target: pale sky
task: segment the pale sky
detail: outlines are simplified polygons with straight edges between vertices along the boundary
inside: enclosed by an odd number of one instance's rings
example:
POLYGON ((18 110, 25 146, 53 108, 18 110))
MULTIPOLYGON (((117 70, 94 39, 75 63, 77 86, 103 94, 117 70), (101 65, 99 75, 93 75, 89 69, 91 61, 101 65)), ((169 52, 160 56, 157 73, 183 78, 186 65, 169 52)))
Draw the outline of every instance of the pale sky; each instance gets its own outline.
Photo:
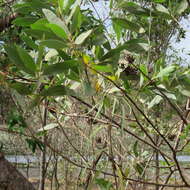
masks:
POLYGON ((179 55, 180 56, 184 59, 186 59, 186 64, 190 65, 190 63, 187 62, 190 61, 190 55, 187 54, 190 54, 190 17, 187 19, 183 19, 181 22, 183 28, 186 32, 185 37, 185 39, 181 39, 181 41, 177 43, 173 43, 173 47, 177 50, 175 51, 178 51, 179 55))

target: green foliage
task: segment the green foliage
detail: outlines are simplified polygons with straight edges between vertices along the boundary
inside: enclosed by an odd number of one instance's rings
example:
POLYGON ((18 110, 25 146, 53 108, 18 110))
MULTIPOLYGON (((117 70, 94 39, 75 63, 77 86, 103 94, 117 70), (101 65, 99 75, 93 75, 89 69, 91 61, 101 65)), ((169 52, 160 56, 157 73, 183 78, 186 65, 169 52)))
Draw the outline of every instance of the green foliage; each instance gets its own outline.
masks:
POLYGON ((51 11, 47 9, 43 9, 43 12, 46 17, 46 18, 49 22, 50 24, 54 24, 56 27, 56 25, 61 28, 64 32, 63 34, 66 38, 66 35, 69 35, 69 32, 67 27, 66 24, 51 11))
POLYGON ((180 138, 182 139, 186 139, 188 137, 190 128, 190 125, 187 125, 185 128, 184 132, 181 134, 180 138))
POLYGON ((28 95, 32 93, 32 87, 24 83, 16 82, 12 83, 8 86, 11 88, 16 90, 19 94, 24 95, 28 95))
POLYGON ((71 90, 68 88, 64 86, 53 86, 51 87, 47 88, 49 89, 44 89, 41 93, 40 95, 43 96, 59 96, 70 95, 74 95, 72 91, 73 90, 71 90))
POLYGON ((75 44, 80 45, 85 41, 92 32, 94 30, 90 30, 85 32, 84 32, 78 36, 75 40, 75 44))
POLYGON ((148 9, 142 7, 135 3, 131 2, 124 1, 118 4, 118 8, 123 9, 127 11, 132 14, 134 14, 140 16, 150 16, 150 11, 149 13, 148 9))
POLYGON ((35 152, 37 148, 37 147, 41 150, 43 151, 44 147, 44 144, 40 141, 36 139, 30 138, 26 138, 25 141, 27 142, 28 146, 34 154, 35 152))
POLYGON ((15 25, 24 27, 25 26, 29 26, 37 20, 37 18, 35 17, 26 17, 24 18, 18 18, 13 21, 13 22, 15 25))
POLYGON ((8 54, 10 58, 14 63, 19 68, 27 73, 32 74, 34 75, 35 73, 36 67, 34 62, 31 56, 22 48, 18 46, 14 45, 10 46, 5 46, 5 49, 8 54))
POLYGON ((49 48, 60 49, 62 49, 68 46, 65 44, 65 43, 58 40, 43 40, 45 41, 41 41, 40 45, 45 46, 49 48))
POLYGON ((21 38, 26 44, 26 45, 32 49, 33 49, 37 50, 38 48, 38 47, 33 41, 33 40, 26 35, 22 35, 24 36, 21 36, 21 38))
POLYGON ((112 187, 113 186, 112 183, 102 178, 96 178, 95 181, 96 185, 97 183, 101 189, 102 190, 110 190, 112 187))
POLYGON ((44 70, 43 74, 46 75, 54 75, 62 73, 66 73, 70 71, 68 70, 71 70, 76 73, 78 73, 78 69, 80 65, 78 64, 81 64, 77 61, 73 60, 66 60, 66 61, 59 63, 55 63, 57 64, 50 65, 44 68, 44 70))
POLYGON ((8 130, 13 131, 20 132, 18 133, 22 134, 27 126, 27 125, 23 117, 22 116, 22 115, 15 113, 14 113, 9 116, 8 125, 8 130))
POLYGON ((188 3, 187 0, 181 0, 183 1, 179 2, 178 6, 176 8, 176 12, 174 12, 178 15, 182 14, 188 7, 188 3))
POLYGON ((112 20, 115 24, 120 26, 121 27, 126 29, 129 30, 139 33, 144 33, 145 31, 142 27, 132 22, 125 19, 117 18, 113 18, 112 20))
MULTIPOLYGON (((110 1, 109 17, 104 20, 96 17, 89 8, 81 7, 81 1, 68 0, 62 1, 39 1, 35 0, 16 3, 14 8, 20 15, 13 21, 11 30, 15 31, 19 41, 9 42, 4 39, 3 50, 4 56, 3 61, 4 67, 0 75, 2 83, 24 96, 34 109, 45 107, 50 123, 37 130, 36 136, 26 138, 29 147, 34 153, 37 147, 43 151, 45 146, 38 138, 57 130, 58 123, 65 123, 72 118, 72 122, 76 129, 73 134, 77 136, 70 140, 70 133, 64 132, 64 127, 60 128, 74 151, 80 156, 84 154, 93 158, 102 151, 95 144, 102 144, 102 138, 95 139, 100 134, 106 136, 104 152, 113 171, 112 176, 117 175, 118 189, 124 189, 126 176, 130 178, 137 176, 139 180, 145 180, 146 173, 152 166, 149 161, 153 161, 151 153, 167 154, 168 163, 167 168, 171 168, 174 158, 174 153, 178 153, 178 145, 182 147, 189 136, 189 125, 186 125, 186 118, 184 109, 185 103, 190 96, 190 73, 189 68, 178 63, 168 63, 167 49, 169 48, 169 41, 176 31, 181 31, 180 19, 189 12, 187 0, 177 1, 156 0, 142 1, 110 1), (175 143, 169 141, 169 134, 179 129, 179 119, 184 127, 175 143), (122 158, 127 158, 126 173, 118 166, 123 164, 122 158), (89 130, 83 131, 86 124, 89 130), (77 149, 84 146, 81 152, 77 149), (84 120, 78 122, 79 117, 84 120), (157 143, 155 136, 159 137, 157 143), (44 102, 48 101, 48 107, 44 102), (108 131, 112 126, 112 132, 108 131), (51 106, 58 110, 51 109, 51 106), (80 146, 77 142, 81 142, 80 146)), ((26 127, 23 117, 17 115, 12 117, 9 123, 9 130, 22 132, 26 127)), ((108 179, 94 177, 95 180, 91 180, 92 175, 88 175, 88 180, 96 183, 102 190, 114 189, 114 184, 108 179)), ((93 166, 93 170, 98 170, 99 162, 87 162, 83 157, 82 162, 84 168, 93 166)), ((73 127, 68 126, 66 130, 70 131, 73 127)), ((174 163, 176 168, 179 163, 174 163)))

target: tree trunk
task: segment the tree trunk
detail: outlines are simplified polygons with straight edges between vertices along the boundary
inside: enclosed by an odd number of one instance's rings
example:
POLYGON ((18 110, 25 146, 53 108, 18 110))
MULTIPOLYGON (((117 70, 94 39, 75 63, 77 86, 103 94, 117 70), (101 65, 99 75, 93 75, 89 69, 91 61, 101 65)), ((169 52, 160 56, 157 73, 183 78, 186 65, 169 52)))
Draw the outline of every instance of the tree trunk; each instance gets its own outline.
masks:
POLYGON ((46 150, 45 150, 41 152, 40 167, 40 179, 39 190, 44 190, 45 188, 45 182, 46 168, 46 150))
POLYGON ((35 189, 31 183, 18 171, 15 167, 4 158, 3 153, 0 152, 0 190, 35 190, 35 189))
POLYGON ((6 28, 11 26, 11 22, 19 15, 16 13, 14 13, 4 18, 1 18, 0 21, 0 32, 4 31, 6 28))
MULTIPOLYGON (((47 137, 45 134, 43 137, 44 148, 42 152, 41 151, 40 167, 40 179, 39 190, 43 190, 45 189, 45 185, 46 169, 46 145, 47 137)), ((46 125, 47 121, 47 111, 48 101, 45 101, 45 103, 43 113, 43 120, 42 127, 44 127, 46 125)))

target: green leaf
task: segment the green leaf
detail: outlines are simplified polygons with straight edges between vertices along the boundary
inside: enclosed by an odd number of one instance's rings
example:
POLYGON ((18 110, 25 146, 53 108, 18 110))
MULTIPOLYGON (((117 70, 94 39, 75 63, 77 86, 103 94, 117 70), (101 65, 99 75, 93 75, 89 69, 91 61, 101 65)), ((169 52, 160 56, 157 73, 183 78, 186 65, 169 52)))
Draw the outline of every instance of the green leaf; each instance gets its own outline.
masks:
POLYGON ((112 18, 112 21, 116 24, 117 24, 123 28, 133 31, 139 33, 144 33, 145 31, 142 27, 137 24, 133 22, 131 22, 125 19, 119 18, 112 18))
POLYGON ((38 47, 31 38, 30 38, 26 35, 22 35, 21 38, 26 44, 27 46, 33 49, 37 50, 38 48, 38 47))
POLYGON ((37 39, 41 39, 39 40, 44 39, 58 39, 58 38, 52 31, 48 32, 50 31, 37 30, 31 29, 27 29, 23 31, 28 35, 37 39))
POLYGON ((71 70, 66 74, 65 74, 67 78, 72 80, 80 82, 81 80, 81 79, 78 73, 75 72, 71 70))
POLYGON ((61 13, 62 13, 63 9, 64 1, 62 0, 58 0, 58 6, 61 13))
POLYGON ((141 164, 137 163, 135 166, 135 170, 140 174, 138 175, 141 175, 143 171, 143 168, 141 164))
POLYGON ((74 3, 76 0, 66 0, 65 2, 64 0, 63 7, 65 14, 69 14, 67 13, 69 12, 71 7, 74 3))
POLYGON ((161 13, 163 13, 169 15, 170 15, 169 10, 167 8, 160 4, 157 4, 156 6, 156 10, 161 13))
POLYGON ((190 90, 184 89, 182 86, 178 86, 179 92, 185 96, 190 97, 190 90))
POLYGON ((50 28, 58 37, 65 39, 67 39, 67 35, 63 28, 62 28, 59 26, 55 24, 46 24, 46 26, 50 28))
MULTIPOLYGON (((175 95, 171 93, 165 92, 163 92, 165 95, 166 96, 170 99, 177 100, 175 95)), ((160 93, 160 95, 161 95, 161 94, 160 93)))
POLYGON ((95 182, 102 190, 110 190, 111 188, 112 187, 113 187, 112 183, 108 181, 103 178, 97 178, 96 177, 95 182))
POLYGON ((84 94, 86 96, 91 96, 95 95, 96 92, 94 88, 92 88, 91 84, 89 82, 85 81, 83 82, 84 94))
POLYGON ((112 9, 113 7, 113 0, 110 0, 110 4, 109 8, 112 9))
POLYGON ((59 56, 65 60, 71 60, 71 58, 66 52, 62 50, 58 50, 59 56))
POLYGON ((153 99, 148 105, 148 109, 150 109, 154 106, 160 103, 163 99, 161 96, 157 95, 153 98, 153 99))
POLYGON ((80 27, 82 23, 82 15, 79 5, 75 6, 72 8, 72 9, 68 19, 67 18, 67 23, 69 23, 71 21, 72 25, 71 23, 71 30, 74 31, 75 31, 80 28, 80 27), (72 21, 70 20, 72 19, 72 21))
POLYGON ((78 7, 77 5, 73 16, 73 24, 75 27, 75 29, 80 28, 80 27, 82 23, 82 15, 80 9, 79 5, 78 7))
POLYGON ((31 17, 19 17, 21 18, 16 18, 12 23, 18 26, 29 26, 35 22, 37 22, 35 21, 39 18, 31 17))
POLYGON ((75 72, 79 71, 78 70, 78 63, 79 65, 78 61, 74 60, 68 60, 60 63, 58 63, 51 65, 47 66, 44 70, 43 74, 46 75, 50 75, 62 73, 69 70, 70 69, 74 71, 75 72))
POLYGON ((8 124, 8 130, 12 131, 16 131, 20 133, 21 134, 23 134, 24 131, 27 127, 27 125, 22 115, 16 113, 12 113, 9 117, 8 124))
POLYGON ((13 62, 16 66, 27 73, 32 74, 34 74, 36 69, 35 65, 31 57, 26 51, 21 48, 17 47, 14 45, 10 46, 4 46, 5 50, 7 53, 9 57, 13 62))
POLYGON ((28 138, 26 139, 25 139, 29 147, 32 151, 34 154, 35 152, 37 147, 41 148, 40 149, 40 150, 44 150, 44 146, 41 142, 36 139, 29 138, 31 139, 28 138))
POLYGON ((145 81, 149 80, 143 75, 146 74, 144 75, 148 75, 148 69, 146 65, 145 64, 141 64, 140 66, 140 70, 143 72, 141 73, 140 74, 140 79, 139 84, 141 88, 144 82, 145 81), (141 74, 143 73, 145 74, 141 74))
POLYGON ((138 144, 138 141, 137 141, 134 143, 133 150, 135 157, 138 157, 139 155, 137 148, 138 144))
POLYGON ((25 67, 19 55, 15 46, 16 45, 13 45, 9 46, 4 46, 5 50, 7 53, 9 57, 13 62, 14 64, 20 68, 20 69, 25 70, 25 67))
POLYGON ((59 126, 57 123, 53 123, 49 124, 39 129, 38 128, 38 132, 44 131, 48 131, 55 128, 59 126))
POLYGON ((177 81, 175 80, 176 81, 175 84, 176 82, 175 86, 179 84, 183 86, 187 89, 190 90, 190 75, 185 73, 183 74, 181 74, 177 79, 177 81))
POLYGON ((9 87, 15 89, 19 94, 24 95, 28 95, 32 93, 32 91, 30 87, 29 88, 28 84, 17 82, 10 84, 9 87))
POLYGON ((178 15, 180 15, 188 8, 188 4, 187 0, 181 0, 177 7, 176 6, 176 11, 174 12, 178 15))
POLYGON ((185 129, 184 129, 182 134, 180 135, 180 139, 186 139, 188 137, 190 129, 190 125, 189 123, 186 127, 185 125, 185 129))
POLYGON ((176 70, 176 66, 175 65, 171 65, 161 70, 154 78, 162 78, 166 76, 170 76, 168 75, 176 70))
POLYGON ((89 30, 85 32, 84 32, 78 36, 75 40, 75 44, 80 45, 87 39, 92 32, 94 30, 90 29, 92 30, 89 30))
MULTIPOLYGON (((117 92, 121 92, 120 91, 117 87, 112 87, 114 88, 111 88, 107 90, 106 89, 106 93, 111 94, 113 94, 117 92)), ((112 112, 114 109, 114 104, 113 107, 112 112)), ((115 101, 116 103, 116 98, 115 101)))
POLYGON ((147 50, 148 52, 149 47, 148 43, 144 40, 140 39, 132 39, 134 40, 130 40, 114 49, 111 50, 104 55, 101 59, 102 60, 104 60, 111 57, 115 56, 116 54, 120 54, 121 51, 126 50, 130 51, 132 53, 138 53, 136 54, 145 53, 147 50))
POLYGON ((64 86, 54 86, 50 87, 48 89, 44 89, 40 94, 42 96, 59 96, 70 95, 74 95, 73 91, 68 88, 64 86))
POLYGON ((52 5, 49 5, 51 4, 46 1, 45 1, 41 0, 43 1, 35 0, 30 1, 26 0, 28 1, 22 1, 27 3, 25 3, 19 2, 19 3, 15 5, 17 11, 18 11, 25 14, 25 15, 30 14, 32 13, 30 12, 37 12, 41 14, 43 12, 41 11, 43 8, 47 8, 52 5))
POLYGON ((119 178, 118 183, 118 189, 121 190, 125 190, 125 183, 123 178, 123 174, 121 170, 118 166, 117 164, 116 167, 116 172, 118 176, 118 180, 119 178))
POLYGON ((47 53, 44 58, 45 61, 49 61, 54 58, 56 58, 58 54, 57 50, 53 49, 49 49, 47 53))
POLYGON ((158 3, 163 3, 167 1, 165 0, 153 0, 153 2, 158 3))
POLYGON ((44 18, 37 20, 35 23, 31 24, 31 27, 30 25, 31 29, 35 30, 46 31, 50 32, 50 30, 47 26, 48 22, 47 19, 44 18))
POLYGON ((32 57, 22 48, 18 46, 17 45, 17 50, 20 57, 22 61, 27 69, 31 74, 35 74, 36 68, 35 62, 34 61, 32 57))
POLYGON ((31 3, 20 3, 22 4, 18 3, 20 4, 15 4, 14 6, 15 12, 27 15, 28 14, 33 11, 33 9, 30 4, 31 3))
POLYGON ((121 1, 121 2, 118 6, 118 8, 124 9, 125 10, 132 14, 142 16, 149 16, 151 15, 149 10, 141 7, 137 4, 132 2, 121 1))
POLYGON ((107 73, 113 72, 113 69, 111 65, 92 65, 92 68, 97 71, 102 72, 109 72, 107 73))
POLYGON ((147 41, 140 39, 135 39, 131 40, 125 43, 122 47, 122 48, 127 50, 131 52, 132 53, 138 53, 136 54, 144 53, 149 50, 149 43, 148 45, 147 41))
POLYGON ((114 22, 112 22, 112 26, 116 34, 118 42, 120 40, 122 33, 122 27, 117 24, 114 22))
POLYGON ((91 44, 97 46, 101 47, 102 44, 104 47, 104 48, 108 48, 109 44, 108 46, 109 43, 106 42, 108 42, 106 38, 104 33, 103 32, 99 33, 98 32, 93 34, 93 38, 91 40, 91 44))
POLYGON ((44 144, 38 140, 36 140, 36 143, 38 147, 41 151, 44 151, 44 144))
POLYGON ((45 40, 40 42, 40 45, 47 46, 45 47, 57 49, 62 49, 68 46, 67 45, 67 44, 59 40, 49 39, 51 40, 45 40))
POLYGON ((49 23, 58 25, 59 26, 62 28, 63 28, 63 29, 67 35, 69 35, 69 31, 65 23, 51 11, 47 9, 44 9, 42 10, 44 14, 49 22, 49 23))
POLYGON ((94 53, 97 59, 99 59, 103 56, 104 52, 104 49, 100 46, 95 46, 94 53))

